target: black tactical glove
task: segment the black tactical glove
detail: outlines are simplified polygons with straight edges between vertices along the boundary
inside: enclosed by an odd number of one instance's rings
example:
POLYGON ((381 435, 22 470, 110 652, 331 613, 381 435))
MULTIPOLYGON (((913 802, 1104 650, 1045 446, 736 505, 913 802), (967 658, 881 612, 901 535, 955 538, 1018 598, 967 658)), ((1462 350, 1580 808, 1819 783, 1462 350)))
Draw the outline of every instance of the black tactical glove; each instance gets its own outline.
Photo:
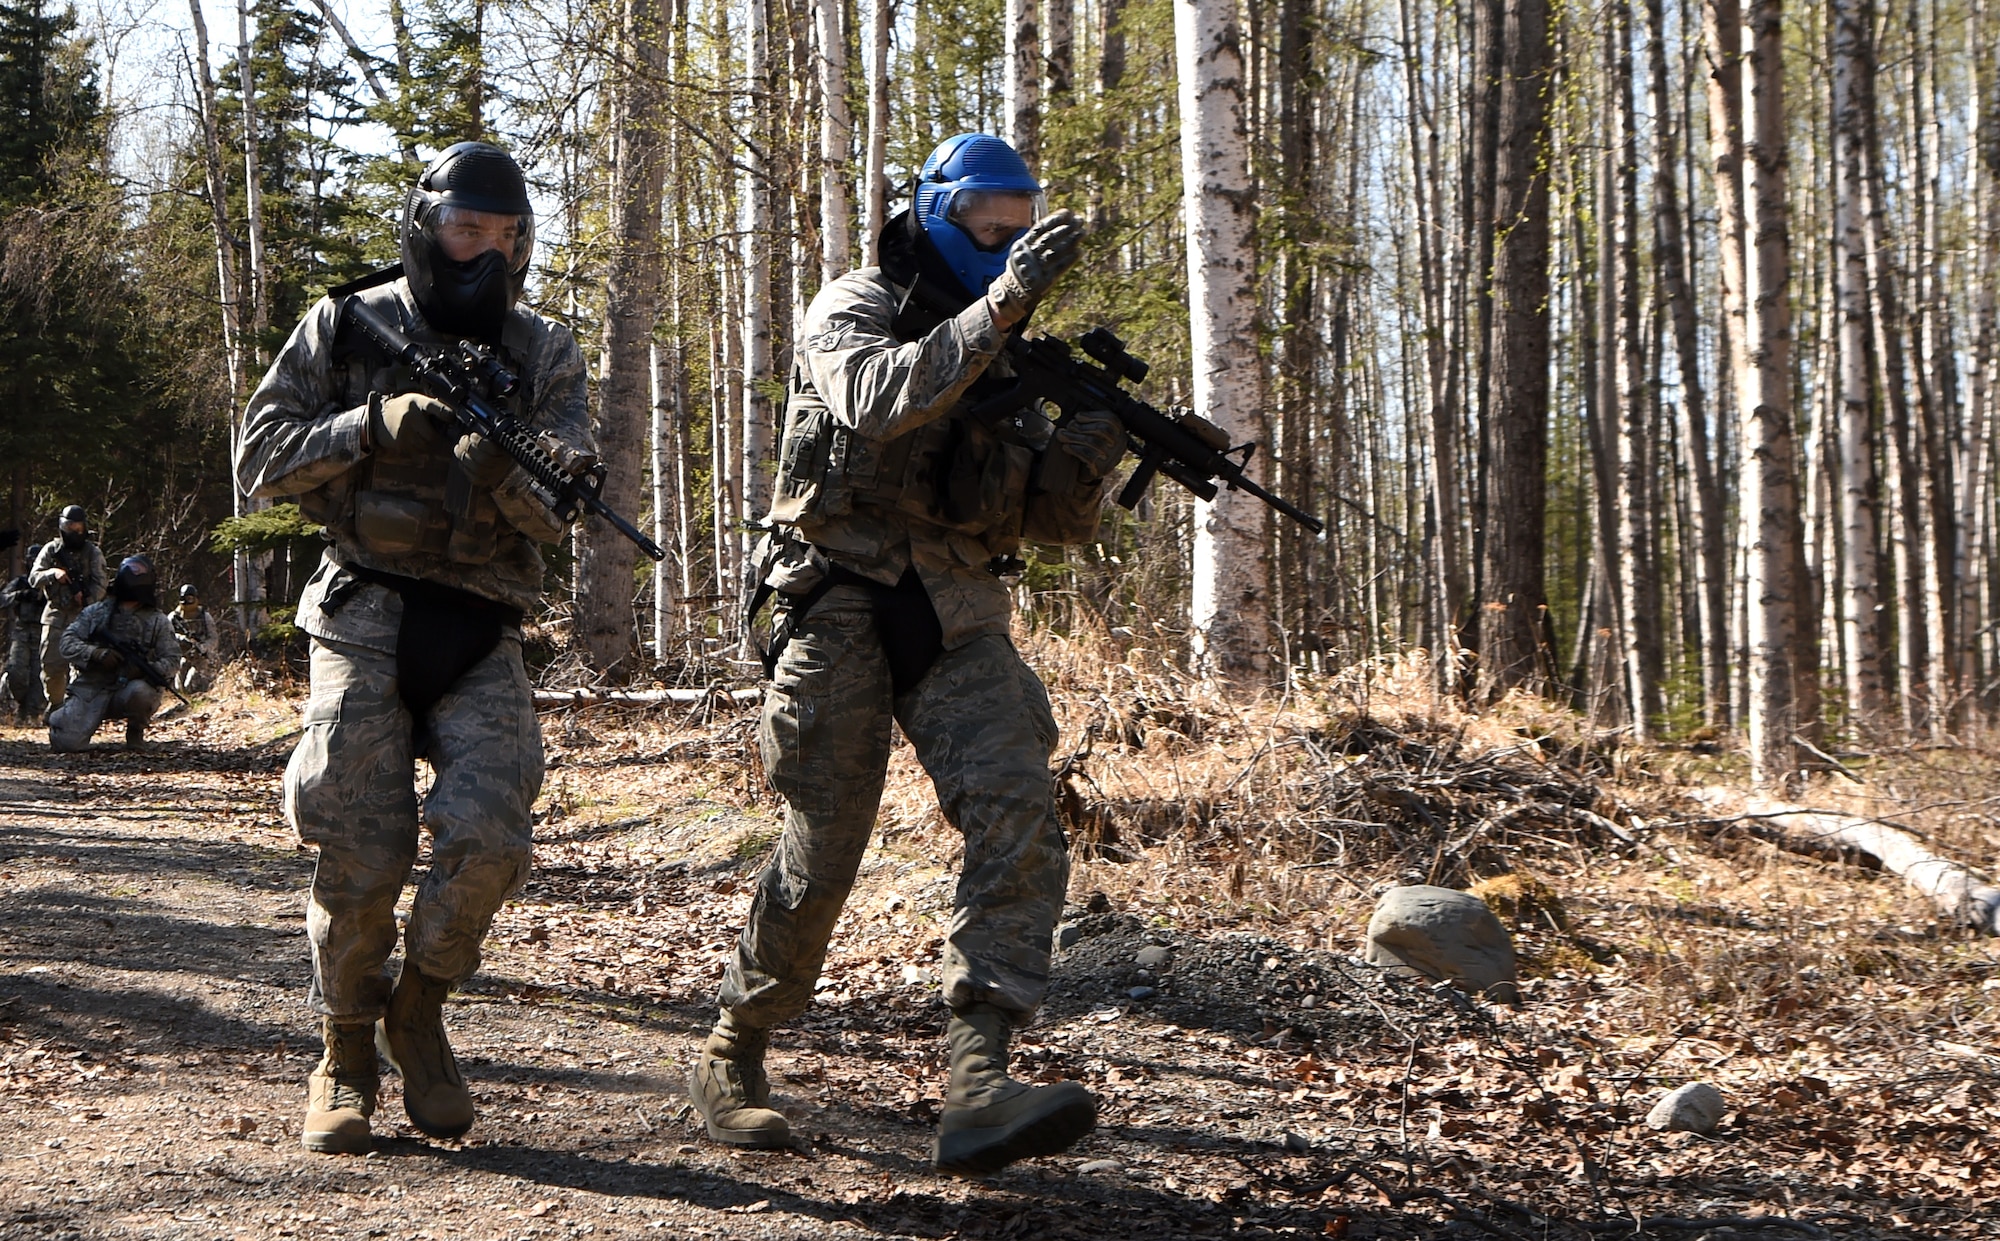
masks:
POLYGON ((368 447, 375 452, 396 452, 406 455, 414 454, 437 443, 442 437, 442 425, 455 418, 451 408, 443 402, 422 393, 407 393, 388 397, 371 397, 368 408, 368 447))
POLYGON ((1128 433, 1122 421, 1112 412, 1100 410, 1082 410, 1065 417, 1057 426, 1053 436, 1055 446, 1082 464, 1084 478, 1091 480, 1102 479, 1115 469, 1128 449, 1128 433))
POLYGON ((1003 325, 1008 327, 1026 317, 1059 279, 1077 261, 1085 227, 1080 218, 1066 208, 1041 218, 1014 242, 1008 254, 1006 270, 989 286, 988 295, 1003 325))
POLYGON ((106 670, 113 670, 119 667, 123 661, 123 656, 116 650, 110 647, 98 646, 93 649, 89 661, 91 666, 106 670))
POLYGON ((515 463, 505 451, 482 435, 475 432, 461 437, 454 446, 454 454, 474 487, 481 490, 490 490, 507 477, 515 463))

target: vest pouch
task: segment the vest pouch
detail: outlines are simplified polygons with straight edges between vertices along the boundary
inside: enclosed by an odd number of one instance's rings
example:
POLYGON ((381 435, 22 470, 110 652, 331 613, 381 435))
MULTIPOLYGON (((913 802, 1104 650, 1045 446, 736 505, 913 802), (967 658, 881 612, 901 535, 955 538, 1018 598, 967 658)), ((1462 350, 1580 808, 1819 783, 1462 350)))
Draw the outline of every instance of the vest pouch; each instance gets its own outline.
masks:
POLYGON ((362 491, 355 496, 353 525, 356 538, 366 550, 379 555, 405 555, 418 551, 422 545, 428 505, 416 498, 382 491, 362 491))
POLYGON ((828 477, 833 435, 833 419, 823 407, 795 403, 788 413, 779 455, 779 468, 774 483, 771 520, 790 524, 820 515, 822 498, 832 480, 828 477))

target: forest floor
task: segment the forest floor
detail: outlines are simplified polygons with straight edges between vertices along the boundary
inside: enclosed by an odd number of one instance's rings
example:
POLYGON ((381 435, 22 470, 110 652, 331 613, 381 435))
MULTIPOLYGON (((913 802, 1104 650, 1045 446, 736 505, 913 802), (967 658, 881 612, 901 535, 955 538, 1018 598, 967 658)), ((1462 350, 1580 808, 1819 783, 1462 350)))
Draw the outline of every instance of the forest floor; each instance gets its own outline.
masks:
MULTIPOLYGON (((1083 1080, 1103 1101, 1099 1127, 1072 1151, 974 1182, 935 1176, 927 1162, 945 1069, 934 970, 959 858, 906 746, 899 746, 877 841, 840 925, 814 1007, 774 1041, 773 1089, 804 1141, 796 1152, 730 1153, 705 1140, 682 1083, 778 820, 753 756, 754 708, 592 709, 543 716, 550 761, 531 881, 497 918, 482 967, 447 1012, 480 1121, 462 1142, 428 1141, 405 1123, 396 1078, 386 1075, 374 1155, 305 1154, 297 1139, 318 1033, 307 1011, 303 897, 313 859, 282 823, 279 778, 297 731, 303 688, 245 672, 154 728, 152 749, 127 754, 107 727, 91 753, 53 757, 39 732, 0 727, 0 1238, 712 1238, 1425 1237, 2000 1237, 2000 943, 1943 925, 1894 879, 1850 864, 1784 854, 1687 800, 1695 785, 1741 783, 1740 760, 1673 749, 1610 750, 1580 722, 1517 706, 1476 721, 1424 700, 1416 672, 1385 666, 1244 711, 1212 701, 1139 651, 1115 661, 1049 639, 1033 646, 1066 727, 1060 772, 1077 858, 1050 1002, 1017 1042, 1017 1074, 1083 1080), (1527 981, 1517 1009, 1386 977, 1356 960, 1374 895, 1390 882, 1478 880, 1508 904, 1527 981), (1691 1079, 1721 1088, 1731 1108, 1713 1136, 1658 1133, 1641 1123, 1653 1097, 1691 1079), (1638 845, 1494 809, 1553 799, 1612 813, 1638 845)), ((1804 800, 1895 815, 1962 861, 1991 862, 2000 762, 1969 748, 1937 748, 1846 760, 1863 780, 1814 786, 1804 800)))

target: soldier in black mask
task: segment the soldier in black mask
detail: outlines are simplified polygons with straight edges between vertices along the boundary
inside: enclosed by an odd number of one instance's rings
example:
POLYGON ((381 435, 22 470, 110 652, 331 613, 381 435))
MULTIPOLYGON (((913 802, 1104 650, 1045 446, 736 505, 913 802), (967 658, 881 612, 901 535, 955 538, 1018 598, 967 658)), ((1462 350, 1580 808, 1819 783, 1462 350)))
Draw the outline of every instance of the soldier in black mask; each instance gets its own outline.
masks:
POLYGON ((537 545, 558 541, 563 528, 507 453, 475 434, 460 436, 449 406, 421 392, 406 365, 373 345, 343 311, 355 298, 425 346, 469 339, 491 348, 520 381, 512 392, 488 394, 563 461, 590 455, 584 359, 570 331, 521 304, 535 224, 522 171, 506 152, 484 143, 458 143, 438 155, 409 191, 401 225, 401 264, 333 291, 305 315, 250 401, 235 470, 243 488, 258 497, 296 496, 304 513, 324 525, 328 547, 297 608, 297 624, 311 636, 311 698, 285 780, 287 815, 302 839, 320 849, 307 908, 315 1009, 327 1050, 310 1077, 301 1143, 317 1153, 366 1153, 379 1089, 378 1036, 403 1080, 404 1110, 422 1132, 455 1138, 474 1124, 475 1109, 442 1023, 447 993, 474 972, 492 916, 529 873, 532 807, 544 776, 542 742, 520 646, 520 620, 539 603, 545 569, 537 545), (402 931, 402 969, 387 969, 400 936, 395 907, 418 854, 421 829, 432 834, 433 860, 402 931), (436 775, 419 801, 414 764, 421 757, 436 775))

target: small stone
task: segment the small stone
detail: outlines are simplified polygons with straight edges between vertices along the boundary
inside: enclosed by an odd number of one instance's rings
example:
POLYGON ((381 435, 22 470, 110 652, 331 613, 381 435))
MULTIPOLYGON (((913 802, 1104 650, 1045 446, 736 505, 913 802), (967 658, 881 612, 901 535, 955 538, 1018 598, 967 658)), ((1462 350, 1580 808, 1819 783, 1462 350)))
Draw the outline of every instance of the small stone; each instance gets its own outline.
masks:
POLYGON ((1295 1132, 1286 1132, 1282 1139, 1282 1145, 1289 1152, 1295 1154, 1304 1154, 1311 1149, 1311 1141, 1303 1135, 1295 1132))
POLYGON ((1129 989, 1128 994, 1129 998, 1136 1001, 1148 999, 1156 993, 1155 988, 1151 986, 1136 986, 1129 989))
POLYGON ((1165 967, 1170 963, 1172 956, 1172 948, 1155 945, 1141 949, 1136 955, 1135 962, 1140 968, 1156 971, 1165 967))
POLYGON ((1100 1159, 1088 1162, 1080 1166, 1077 1170, 1080 1175, 1093 1176, 1115 1176, 1123 1173, 1123 1165, 1116 1160, 1108 1159, 1100 1159))
POLYGON ((1311 1009, 1316 1008, 1320 1002, 1320 997, 1315 994, 1308 994, 1301 999, 1300 1004, 1301 1008, 1311 1009))
POLYGON ((677 1153, 685 1155, 698 1153, 699 1147, 691 1143, 686 1143, 677 1147, 677 1153))
POLYGON ((1102 914, 1112 912, 1113 907, 1110 898, 1100 890, 1091 894, 1086 903, 1086 910, 1093 914, 1102 914))
POLYGON ((1151 971, 1143 968, 1134 971, 1133 976, 1133 982, 1139 984, 1144 984, 1151 985, 1154 981, 1154 976, 1151 971))
POLYGON ((1082 939, 1082 930, 1078 925, 1072 922, 1059 925, 1055 930, 1054 947, 1058 950, 1065 950, 1072 947, 1082 939))
POLYGON ((1645 1123, 1653 1129, 1669 1132, 1691 1132, 1704 1135, 1712 1133, 1720 1121, 1726 1108, 1724 1098, 1716 1088, 1705 1083, 1693 1082, 1665 1094, 1649 1111, 1645 1123))
POLYGON ((902 967, 902 975, 905 985, 929 985, 936 981, 935 975, 930 971, 914 965, 906 964, 902 967))

